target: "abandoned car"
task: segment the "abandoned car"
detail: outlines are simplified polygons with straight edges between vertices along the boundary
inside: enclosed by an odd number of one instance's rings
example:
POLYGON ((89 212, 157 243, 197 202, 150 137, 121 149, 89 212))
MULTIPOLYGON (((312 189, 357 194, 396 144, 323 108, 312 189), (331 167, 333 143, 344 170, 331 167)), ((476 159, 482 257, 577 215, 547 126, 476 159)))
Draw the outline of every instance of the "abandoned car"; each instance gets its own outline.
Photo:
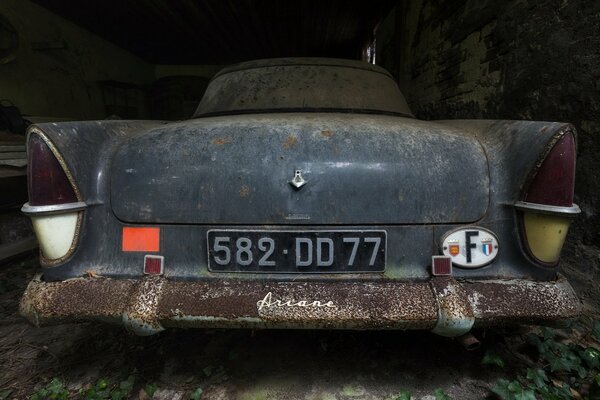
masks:
POLYGON ((573 318, 579 313, 579 302, 569 283, 556 270, 570 221, 580 210, 573 202, 576 138, 574 128, 567 123, 490 120, 421 121, 415 118, 392 77, 382 68, 358 61, 327 59, 275 59, 248 62, 225 68, 213 78, 192 119, 179 122, 127 121, 98 121, 37 124, 28 133, 29 201, 22 210, 31 217, 40 245, 41 272, 29 285, 21 301, 21 313, 35 324, 90 319, 116 322, 143 336, 171 327, 327 328, 358 329, 426 329, 448 337, 462 336, 475 327, 515 324, 548 324, 573 318))

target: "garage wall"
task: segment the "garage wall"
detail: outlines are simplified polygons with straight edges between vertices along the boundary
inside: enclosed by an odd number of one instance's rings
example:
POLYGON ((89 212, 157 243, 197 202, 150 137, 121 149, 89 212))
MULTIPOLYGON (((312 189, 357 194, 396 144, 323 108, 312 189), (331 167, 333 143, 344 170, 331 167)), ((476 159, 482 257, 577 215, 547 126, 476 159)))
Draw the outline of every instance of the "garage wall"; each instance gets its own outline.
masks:
POLYGON ((19 36, 19 46, 16 59, 6 64, 0 64, 0 99, 11 99, 25 114, 76 119, 90 119, 105 118, 108 114, 123 113, 137 114, 137 118, 148 115, 147 102, 140 87, 154 81, 154 66, 96 36, 66 20, 27 0, 0 0, 0 13, 17 29, 19 36))
POLYGON ((575 124, 579 131, 579 158, 576 195, 584 214, 577 225, 588 227, 583 235, 585 242, 600 243, 600 172, 600 22, 600 2, 596 0, 469 0, 453 1, 431 0, 410 0, 402 3, 385 21, 377 38, 379 62, 396 76, 414 112, 422 119, 469 118, 493 118, 567 121, 575 124))

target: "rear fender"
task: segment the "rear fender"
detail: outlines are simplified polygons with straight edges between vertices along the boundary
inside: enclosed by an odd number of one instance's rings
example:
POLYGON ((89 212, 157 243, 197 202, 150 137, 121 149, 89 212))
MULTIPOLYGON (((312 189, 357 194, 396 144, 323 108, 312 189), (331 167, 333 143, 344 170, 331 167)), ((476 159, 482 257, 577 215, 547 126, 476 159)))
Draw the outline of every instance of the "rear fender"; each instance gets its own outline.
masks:
POLYGON ((113 151, 120 144, 122 139, 140 134, 166 123, 157 121, 86 121, 84 122, 71 122, 36 124, 31 126, 28 131, 28 135, 34 133, 40 135, 49 144, 56 156, 62 163, 76 189, 79 199, 88 205, 101 204, 107 201, 108 197, 106 191, 107 174, 105 171, 113 151))
POLYGON ((483 147, 488 159, 490 171, 490 202, 500 207, 489 208, 492 218, 502 218, 507 207, 511 210, 516 201, 520 200, 523 190, 534 175, 541 163, 558 139, 568 132, 575 134, 575 128, 569 123, 499 120, 447 120, 435 122, 457 128, 468 134, 474 135, 483 147))
MULTIPOLYGON (((557 271, 556 266, 547 268, 533 261, 524 247, 521 229, 515 206, 522 198, 524 192, 545 158, 559 139, 567 133, 577 134, 572 124, 551 122, 495 120, 449 120, 436 122, 458 128, 467 134, 473 135, 482 145, 488 159, 490 182, 490 206, 485 220, 498 223, 505 220, 503 225, 508 229, 504 232, 496 232, 502 237, 512 237, 516 239, 504 244, 503 251, 505 257, 513 263, 520 263, 524 261, 535 267, 530 271, 533 277, 544 280, 555 279, 557 271)), ((436 229, 437 242, 443 233, 436 229)))

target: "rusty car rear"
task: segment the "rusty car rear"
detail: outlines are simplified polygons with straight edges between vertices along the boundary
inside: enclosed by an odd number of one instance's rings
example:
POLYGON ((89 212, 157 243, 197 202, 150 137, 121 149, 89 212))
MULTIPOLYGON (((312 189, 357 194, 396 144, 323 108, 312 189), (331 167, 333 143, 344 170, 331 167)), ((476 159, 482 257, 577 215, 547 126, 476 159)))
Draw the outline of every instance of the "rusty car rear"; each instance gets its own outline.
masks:
POLYGON ((277 59, 243 63, 225 69, 214 77, 192 120, 170 123, 147 121, 103 121, 39 124, 29 129, 30 200, 22 209, 32 218, 41 247, 42 273, 31 282, 21 301, 21 312, 35 324, 94 319, 116 322, 139 334, 151 334, 169 327, 331 328, 358 329, 428 329, 445 336, 460 336, 474 327, 528 323, 548 324, 573 318, 579 313, 579 303, 569 283, 558 274, 558 258, 570 219, 579 211, 573 200, 575 130, 566 123, 519 121, 422 121, 414 118, 392 77, 379 67, 356 61, 324 59, 277 59))

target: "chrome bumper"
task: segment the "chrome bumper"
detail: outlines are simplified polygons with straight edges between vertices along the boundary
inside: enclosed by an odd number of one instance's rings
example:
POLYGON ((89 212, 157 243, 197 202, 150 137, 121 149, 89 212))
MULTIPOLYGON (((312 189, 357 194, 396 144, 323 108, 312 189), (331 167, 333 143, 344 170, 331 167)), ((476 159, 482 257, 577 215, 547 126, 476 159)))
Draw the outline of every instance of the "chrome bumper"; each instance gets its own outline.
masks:
POLYGON ((447 277, 435 277, 426 282, 341 281, 323 282, 306 281, 282 282, 246 280, 175 281, 160 277, 147 277, 140 279, 81 278, 58 282, 43 282, 39 276, 31 281, 24 294, 20 306, 21 314, 36 325, 77 320, 100 320, 120 323, 139 335, 149 335, 170 327, 275 328, 374 329, 427 329, 444 336, 459 336, 476 327, 522 324, 550 324, 574 318, 579 314, 579 302, 570 284, 562 277, 554 281, 542 282, 521 280, 460 281, 447 277))

